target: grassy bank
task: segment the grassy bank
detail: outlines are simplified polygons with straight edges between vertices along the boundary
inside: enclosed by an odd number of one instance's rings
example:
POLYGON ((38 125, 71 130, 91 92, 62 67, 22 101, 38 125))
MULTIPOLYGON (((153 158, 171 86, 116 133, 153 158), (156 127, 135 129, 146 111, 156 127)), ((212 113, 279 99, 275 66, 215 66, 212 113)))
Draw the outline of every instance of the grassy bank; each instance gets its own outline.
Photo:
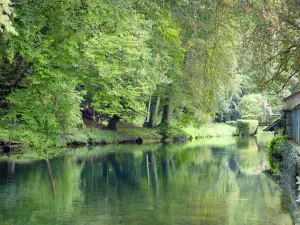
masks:
POLYGON ((75 133, 68 135, 61 135, 60 140, 60 144, 64 146, 69 145, 75 145, 96 144, 94 145, 101 144, 107 144, 130 143, 135 143, 138 138, 142 138, 144 140, 154 140, 158 141, 162 139, 162 136, 157 129, 139 128, 121 128, 116 131, 102 130, 88 131, 84 129, 80 130, 75 133))
MULTIPOLYGON (((22 137, 22 139, 14 138, 14 141, 20 141, 26 146, 33 146, 41 148, 55 146, 59 147, 70 146, 98 145, 111 144, 136 143, 137 139, 142 138, 144 143, 151 142, 159 142, 162 140, 166 140, 172 142, 181 142, 192 136, 193 138, 197 137, 199 138, 232 136, 236 135, 236 127, 222 123, 213 123, 204 125, 199 128, 191 127, 180 129, 172 127, 145 128, 139 127, 123 127, 118 129, 118 131, 113 131, 97 129, 85 128, 77 131, 71 134, 64 134, 45 141, 39 140, 37 135, 31 134, 26 136, 18 135, 14 135, 14 137, 22 137), (47 142, 48 140, 48 144, 43 144, 47 142)), ((0 140, 9 140, 9 131, 2 129, 0 132, 0 140)))
POLYGON ((9 134, 8 130, 1 128, 0 129, 0 141, 3 140, 8 140, 9 138, 9 134))
POLYGON ((64 134, 57 136, 47 136, 42 134, 38 134, 30 132, 23 132, 16 129, 9 137, 9 131, 2 129, 0 133, 0 141, 18 141, 22 143, 24 147, 35 147, 39 148, 54 147, 75 146, 94 145, 115 144, 136 143, 139 138, 143 143, 156 142, 160 142, 161 140, 178 142, 185 141, 188 136, 189 135, 182 130, 177 128, 169 127, 148 128, 136 127, 132 127, 128 128, 120 128, 116 131, 103 130, 99 129, 94 129, 86 128, 78 130, 70 134, 64 134))
POLYGON ((191 136, 196 137, 202 138, 209 137, 214 137, 231 136, 236 135, 236 128, 232 126, 226 124, 220 123, 213 123, 209 124, 206 124, 198 128, 192 127, 183 128, 183 130, 191 135, 191 136))

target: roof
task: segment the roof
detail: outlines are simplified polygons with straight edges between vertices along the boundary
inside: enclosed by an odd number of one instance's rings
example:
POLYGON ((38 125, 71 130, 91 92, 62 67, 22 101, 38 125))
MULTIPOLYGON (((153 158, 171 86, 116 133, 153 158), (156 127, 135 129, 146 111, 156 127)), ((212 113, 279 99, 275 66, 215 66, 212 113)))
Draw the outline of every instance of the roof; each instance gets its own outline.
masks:
POLYGON ((300 90, 299 90, 295 92, 289 96, 285 98, 284 97, 284 101, 285 101, 294 96, 298 94, 299 92, 300 94, 300 90))
POLYGON ((280 126, 281 120, 281 118, 278 119, 274 121, 274 122, 264 129, 262 130, 265 132, 270 131, 274 131, 274 129, 276 126, 280 126))

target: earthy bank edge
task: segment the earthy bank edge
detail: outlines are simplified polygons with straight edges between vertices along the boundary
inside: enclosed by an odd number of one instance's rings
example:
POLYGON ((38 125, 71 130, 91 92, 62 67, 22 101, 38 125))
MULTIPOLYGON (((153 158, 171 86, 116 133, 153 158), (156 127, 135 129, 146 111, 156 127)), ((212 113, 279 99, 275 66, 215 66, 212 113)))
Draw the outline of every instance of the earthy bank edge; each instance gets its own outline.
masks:
MULTIPOLYGON (((68 147, 95 146, 113 144, 139 144, 146 143, 169 142, 184 142, 191 139, 188 133, 182 130, 176 128, 172 128, 167 130, 162 128, 158 129, 135 128, 133 129, 120 129, 117 131, 108 131, 104 130, 92 132, 83 131, 72 134, 64 135, 60 135, 51 147, 68 147)), ((7 153, 13 151, 18 152, 21 147, 33 147, 30 142, 28 143, 17 142, 17 141, 6 140, 4 141, 0 141, 0 151, 7 153)))
MULTIPOLYGON (((172 127, 143 128, 121 128, 116 131, 102 130, 97 130, 91 131, 87 129, 78 131, 72 134, 62 135, 53 140, 50 146, 49 145, 45 146, 43 142, 36 141, 34 136, 29 136, 23 141, 14 142, 8 141, 1 141, 6 144, 2 146, 11 146, 12 143, 17 143, 16 146, 24 148, 34 146, 35 148, 56 147, 70 147, 93 146, 113 144, 136 144, 147 143, 170 142, 177 143, 189 141, 195 139, 216 137, 229 136, 236 136, 236 128, 225 124, 209 124, 198 129, 189 127, 181 129, 172 127), (41 146, 37 145, 41 144, 41 146)), ((10 140, 4 136, 0 136, 0 140, 10 140)), ((4 151, 3 150, 0 146, 0 151, 4 151)))

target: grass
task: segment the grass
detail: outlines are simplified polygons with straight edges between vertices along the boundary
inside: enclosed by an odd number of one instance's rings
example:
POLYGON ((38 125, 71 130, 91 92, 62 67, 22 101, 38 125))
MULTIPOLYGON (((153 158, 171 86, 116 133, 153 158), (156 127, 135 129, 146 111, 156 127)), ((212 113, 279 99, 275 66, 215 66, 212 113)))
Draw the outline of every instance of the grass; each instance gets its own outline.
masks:
MULTIPOLYGON (((142 138, 144 143, 155 142, 162 140, 178 142, 184 142, 189 136, 207 137, 211 137, 232 136, 235 132, 236 128, 225 124, 216 124, 212 123, 212 124, 205 125, 199 128, 190 127, 182 129, 171 127, 166 127, 162 126, 155 128, 130 127, 122 127, 115 131, 103 130, 96 128, 92 130, 88 127, 75 131, 71 134, 65 134, 61 135, 57 138, 49 139, 49 143, 45 143, 45 146, 43 145, 44 141, 39 141, 39 137, 30 133, 25 138, 29 140, 27 145, 22 141, 25 146, 37 146, 51 147, 75 146, 83 146, 89 144, 93 145, 106 144, 135 143, 138 138, 142 138), (35 137, 36 141, 30 141, 30 137, 35 137)), ((0 128, 0 140, 8 140, 8 131, 0 128)))
POLYGON ((8 140, 9 138, 9 134, 8 130, 1 128, 0 129, 0 140, 8 140))
POLYGON ((212 124, 207 124, 202 126, 198 128, 192 127, 183 128, 184 131, 188 133, 192 136, 195 137, 197 136, 202 138, 205 137, 212 137, 231 136, 236 135, 236 128, 232 126, 222 123, 210 123, 212 124))
POLYGON ((82 144, 83 145, 89 142, 92 143, 99 144, 103 143, 104 144, 109 144, 129 142, 135 142, 140 136, 144 140, 161 140, 162 136, 157 129, 141 128, 119 128, 118 131, 100 130, 88 131, 84 129, 80 130, 75 133, 71 135, 61 135, 61 144, 66 145, 71 144, 78 145, 82 144))

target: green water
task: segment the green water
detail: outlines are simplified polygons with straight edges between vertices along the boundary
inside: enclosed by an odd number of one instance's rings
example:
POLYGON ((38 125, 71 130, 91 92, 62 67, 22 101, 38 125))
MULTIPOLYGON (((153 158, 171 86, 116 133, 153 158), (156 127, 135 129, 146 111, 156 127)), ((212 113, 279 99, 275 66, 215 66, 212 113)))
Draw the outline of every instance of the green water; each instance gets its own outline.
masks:
POLYGON ((217 225, 235 224, 276 224, 280 225, 293 224, 289 211, 290 200, 285 191, 278 183, 267 176, 263 171, 268 167, 265 141, 254 138, 231 138, 229 139, 211 139, 194 142, 183 145, 131 145, 113 146, 67 150, 62 156, 48 160, 38 160, 34 161, 11 158, 1 159, 0 164, 0 224, 22 225, 29 224, 82 224, 86 225, 111 224, 212 224, 217 225))

